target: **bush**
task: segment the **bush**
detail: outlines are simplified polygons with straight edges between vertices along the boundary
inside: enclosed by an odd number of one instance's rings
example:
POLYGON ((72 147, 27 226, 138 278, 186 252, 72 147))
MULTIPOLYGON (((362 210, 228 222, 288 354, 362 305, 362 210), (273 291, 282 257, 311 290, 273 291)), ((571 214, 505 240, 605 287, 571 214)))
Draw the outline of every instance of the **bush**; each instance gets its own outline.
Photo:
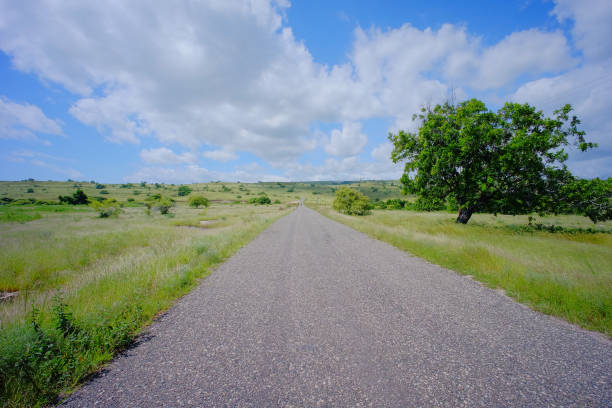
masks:
POLYGON ((100 190, 100 194, 108 194, 110 193, 106 190, 102 190, 101 192, 100 190))
POLYGON ((346 187, 342 187, 336 191, 335 199, 333 203, 333 208, 342 213, 350 215, 366 215, 370 213, 371 207, 368 197, 353 189, 346 187))
POLYGON ((165 215, 169 214, 171 208, 175 205, 175 201, 168 197, 163 196, 159 194, 154 194, 148 198, 145 204, 147 208, 147 214, 151 215, 150 214, 151 209, 158 209, 161 214, 165 215))
POLYGON ((250 204, 260 204, 262 205, 267 204, 271 204, 271 201, 269 197, 267 196, 261 195, 263 196, 254 197, 249 199, 248 202, 250 204))
POLYGON ((98 189, 104 189, 106 186, 102 184, 96 184, 95 188, 98 189))
POLYGON ((178 196, 186 196, 190 194, 192 190, 187 186, 180 186, 178 189, 178 196))
POLYGON ((100 213, 100 218, 107 218, 113 216, 117 216, 121 211, 120 204, 116 199, 112 198, 106 198, 102 202, 96 201, 91 201, 90 206, 100 213))
POLYGON ((399 210, 405 208, 407 203, 405 200, 397 199, 388 199, 385 203, 385 208, 391 210, 399 210))
POLYGON ((209 200, 206 198, 200 195, 194 195, 196 196, 191 196, 189 199, 189 205, 192 207, 198 208, 199 206, 208 207, 209 205, 209 200))
POLYGON ((32 188, 28 188, 26 192, 27 193, 34 193, 34 189, 32 188))
POLYGON ((81 190, 77 189, 73 196, 58 196, 59 202, 74 205, 88 204, 88 198, 86 194, 81 190))
POLYGON ((414 210, 419 211, 437 211, 445 209, 446 203, 439 199, 425 199, 422 197, 418 197, 416 201, 414 202, 413 206, 414 210))

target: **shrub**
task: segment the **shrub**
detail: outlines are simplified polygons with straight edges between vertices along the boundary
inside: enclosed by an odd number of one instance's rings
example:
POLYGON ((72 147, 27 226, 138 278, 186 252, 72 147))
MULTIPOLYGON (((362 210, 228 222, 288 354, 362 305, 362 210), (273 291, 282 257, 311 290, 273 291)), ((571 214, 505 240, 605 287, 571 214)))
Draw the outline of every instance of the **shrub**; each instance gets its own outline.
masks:
POLYGON ((110 193, 106 190, 102 190, 101 192, 100 190, 100 194, 108 194, 110 193))
POLYGON ((73 196, 58 196, 59 202, 73 205, 88 204, 88 198, 86 194, 81 190, 77 189, 73 196))
POLYGON ((102 184, 98 184, 100 183, 96 184, 95 188, 98 189, 104 189, 106 186, 102 184))
POLYGON ((164 215, 169 214, 171 208, 175 205, 175 201, 168 197, 163 196, 159 194, 154 194, 148 198, 145 204, 147 208, 147 214, 150 214, 151 209, 159 209, 160 213, 164 215))
POLYGON ((263 196, 254 197, 249 199, 248 202, 248 203, 253 204, 260 204, 262 205, 267 204, 271 204, 271 201, 269 197, 267 196, 265 196, 261 195, 263 196))
POLYGON ((26 192, 27 193, 34 193, 34 189, 32 188, 28 188, 26 192))
POLYGON ((406 201, 405 200, 397 199, 388 199, 385 204, 386 208, 386 209, 395 210, 403 209, 406 205, 406 201))
POLYGON ((350 215, 366 215, 370 213, 371 208, 368 197, 353 189, 346 187, 342 187, 336 191, 335 199, 333 203, 333 208, 342 213, 350 215))
POLYGON ((209 205, 209 200, 206 198, 200 195, 194 195, 196 196, 191 196, 189 199, 189 205, 192 207, 198 208, 199 206, 208 207, 209 205))
POLYGON ((274 202, 274 204, 280 204, 280 200, 276 199, 274 202))
POLYGON ((91 201, 90 206, 100 213, 100 218, 107 218, 113 216, 117 216, 121 211, 120 204, 116 199, 112 198, 106 198, 102 202, 96 201, 91 201))
POLYGON ((191 190, 189 186, 180 186, 178 189, 178 196, 186 196, 190 194, 191 192, 191 190))

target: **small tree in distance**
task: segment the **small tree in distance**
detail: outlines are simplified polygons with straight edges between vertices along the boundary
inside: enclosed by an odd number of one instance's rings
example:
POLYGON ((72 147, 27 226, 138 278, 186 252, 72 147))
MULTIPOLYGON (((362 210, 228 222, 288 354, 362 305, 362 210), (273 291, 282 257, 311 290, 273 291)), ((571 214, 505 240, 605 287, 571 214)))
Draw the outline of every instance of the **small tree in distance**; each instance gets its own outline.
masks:
POLYGON ((190 194, 192 190, 190 190, 192 189, 188 186, 183 185, 178 188, 178 196, 186 196, 190 194))
MULTIPOLYGON (((394 162, 406 161, 405 168, 401 181, 405 192, 417 193, 422 202, 438 203, 453 199, 458 205, 457 223, 467 223, 474 212, 517 214, 536 212, 542 214, 559 211, 584 197, 574 186, 586 187, 576 182, 564 163, 569 158, 564 149, 574 139, 577 146, 582 152, 597 145, 585 141, 584 132, 577 129, 580 122, 576 116, 569 117, 572 107, 568 105, 554 112, 554 117, 548 118, 528 104, 507 103, 497 112, 489 111, 483 102, 473 99, 454 105, 446 103, 431 109, 423 109, 422 114, 414 117, 420 119, 421 125, 416 133, 400 131, 396 134, 388 134, 394 146, 391 157, 394 162)), ((604 213, 603 206, 609 208, 609 199, 600 195, 598 204, 584 203, 585 214, 590 211, 599 221, 604 213)), ((586 192, 593 189, 581 188, 586 192)))
POLYGON ((336 190, 333 206, 334 209, 342 213, 349 215, 359 215, 361 216, 369 214, 371 209, 369 198, 358 191, 347 187, 342 187, 336 190))
POLYGON ((209 206, 209 200, 206 198, 200 195, 194 195, 196 196, 191 196, 189 199, 189 205, 192 207, 199 208, 200 206, 207 207, 209 206))

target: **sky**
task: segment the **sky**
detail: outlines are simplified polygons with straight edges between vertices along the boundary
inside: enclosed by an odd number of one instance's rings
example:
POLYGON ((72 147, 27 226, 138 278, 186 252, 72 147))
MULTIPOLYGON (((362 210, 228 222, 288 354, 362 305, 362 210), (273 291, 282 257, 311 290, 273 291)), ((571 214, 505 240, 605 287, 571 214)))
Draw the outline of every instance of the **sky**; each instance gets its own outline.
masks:
POLYGON ((399 179, 403 166, 391 162, 388 132, 414 131, 419 124, 411 119, 423 106, 477 97, 496 110, 507 101, 530 103, 548 115, 568 102, 573 106, 590 141, 598 143, 598 148, 586 153, 571 149, 568 166, 578 177, 612 177, 612 0, 409 1, 305 0, 217 0, 195 1, 109 0, 102 2, 74 0, 0 0, 0 180, 93 180, 110 183, 131 182, 283 181, 399 179))

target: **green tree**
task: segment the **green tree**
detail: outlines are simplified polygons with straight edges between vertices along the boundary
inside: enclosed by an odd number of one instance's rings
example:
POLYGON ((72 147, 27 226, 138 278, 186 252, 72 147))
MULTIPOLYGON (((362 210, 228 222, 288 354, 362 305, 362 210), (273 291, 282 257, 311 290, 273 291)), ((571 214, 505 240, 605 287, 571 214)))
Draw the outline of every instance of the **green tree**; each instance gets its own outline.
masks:
POLYGON ((206 198, 200 195, 194 195, 196 196, 191 196, 189 199, 189 206, 197 208, 201 206, 206 207, 210 206, 209 205, 209 200, 206 198))
POLYGON ((542 112, 527 104, 507 103, 497 112, 489 111, 483 102, 473 99, 454 105, 446 103, 431 109, 423 109, 421 114, 414 117, 420 119, 420 126, 415 133, 400 131, 396 134, 389 133, 389 138, 394 146, 391 157, 394 162, 407 162, 401 180, 405 192, 417 193, 424 208, 428 202, 434 207, 448 200, 456 202, 458 209, 457 223, 467 223, 474 212, 487 212, 513 214, 554 212, 559 208, 558 203, 568 199, 563 190, 575 180, 564 163, 568 156, 564 148, 573 142, 582 152, 595 146, 584 139, 585 133, 577 128, 581 121, 575 116, 570 117, 571 105, 566 105, 555 112, 552 118, 546 117, 542 112))
POLYGON ((186 196, 190 194, 192 190, 191 190, 189 186, 180 186, 178 189, 178 195, 181 196, 186 196))
POLYGON ((73 205, 88 204, 89 201, 87 196, 82 190, 78 189, 73 194, 72 196, 58 196, 59 202, 73 205))
POLYGON ((169 197, 163 196, 159 194, 154 194, 145 201, 147 209, 147 214, 151 214, 150 213, 152 209, 159 209, 160 213, 165 215, 169 213, 171 208, 175 205, 175 201, 169 197))
POLYGON ((579 179, 575 180, 566 186, 563 191, 565 198, 560 204, 563 207, 557 212, 572 212, 589 217, 594 223, 607 220, 612 219, 612 177, 605 180, 597 178, 591 180, 579 179))
POLYGON ((333 208, 338 211, 350 215, 366 215, 370 213, 371 207, 368 197, 357 191, 351 188, 346 187, 342 187, 336 190, 335 197, 333 204, 333 208))

